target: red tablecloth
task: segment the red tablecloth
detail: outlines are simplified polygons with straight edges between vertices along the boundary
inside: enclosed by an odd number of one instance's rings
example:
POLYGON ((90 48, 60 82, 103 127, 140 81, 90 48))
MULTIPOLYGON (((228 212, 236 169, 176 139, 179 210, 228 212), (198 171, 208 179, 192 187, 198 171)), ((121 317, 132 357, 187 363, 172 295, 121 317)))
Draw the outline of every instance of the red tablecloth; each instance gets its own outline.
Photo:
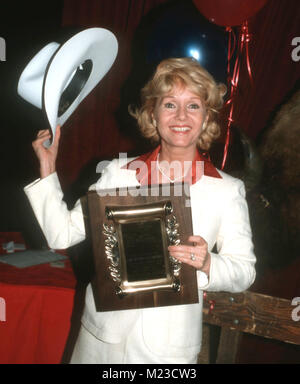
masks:
MULTIPOLYGON (((76 282, 72 269, 70 261, 66 259, 64 268, 53 267, 49 264, 45 264, 22 269, 0 263, 0 298, 4 299, 5 307, 5 321, 0 321, 0 364, 7 363, 33 364, 40 363, 60 363, 68 336, 70 328, 76 282)), ((13 233, 1 234, 0 235, 0 243, 10 241, 23 242, 19 234, 13 233)), ((1 300, 2 310, 3 314, 3 300, 1 300)))

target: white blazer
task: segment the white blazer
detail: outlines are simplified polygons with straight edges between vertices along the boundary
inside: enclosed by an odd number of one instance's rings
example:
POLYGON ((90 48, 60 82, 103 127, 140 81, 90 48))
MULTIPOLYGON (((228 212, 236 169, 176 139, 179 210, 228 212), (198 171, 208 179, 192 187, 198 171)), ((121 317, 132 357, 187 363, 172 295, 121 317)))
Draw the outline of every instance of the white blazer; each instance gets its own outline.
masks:
MULTIPOLYGON (((96 312, 91 283, 87 287, 85 308, 82 319, 82 323, 96 338, 109 343, 118 343, 126 336, 137 319, 142 316, 143 335, 147 347, 158 356, 172 357, 183 357, 197 354, 201 347, 203 290, 237 292, 245 290, 255 281, 255 266, 256 259, 253 253, 252 235, 249 223, 248 208, 246 203, 244 186, 242 182, 218 170, 222 178, 204 176, 190 188, 193 227, 194 235, 201 235, 207 242, 211 257, 211 263, 209 281, 203 279, 203 272, 197 271, 199 294, 199 304, 184 305, 109 312, 96 312), (217 254, 211 251, 216 244, 217 254)), ((43 179, 35 181, 24 189, 50 247, 54 249, 65 249, 85 239, 85 229, 80 200, 70 212, 62 200, 63 195, 57 175, 55 173, 43 179)), ((129 159, 114 159, 106 168, 97 184, 93 185, 90 189, 101 189, 139 185, 135 171, 122 168, 129 159)))

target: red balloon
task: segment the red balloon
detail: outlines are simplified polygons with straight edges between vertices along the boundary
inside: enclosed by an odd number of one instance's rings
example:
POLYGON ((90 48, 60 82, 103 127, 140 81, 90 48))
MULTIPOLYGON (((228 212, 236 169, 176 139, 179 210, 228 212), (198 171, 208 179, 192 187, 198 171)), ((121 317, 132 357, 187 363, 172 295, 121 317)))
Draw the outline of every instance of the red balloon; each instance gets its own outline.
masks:
POLYGON ((204 16, 212 22, 219 25, 224 26, 233 26, 240 25, 258 12, 265 4, 268 0, 200 0, 193 0, 195 5, 204 16))

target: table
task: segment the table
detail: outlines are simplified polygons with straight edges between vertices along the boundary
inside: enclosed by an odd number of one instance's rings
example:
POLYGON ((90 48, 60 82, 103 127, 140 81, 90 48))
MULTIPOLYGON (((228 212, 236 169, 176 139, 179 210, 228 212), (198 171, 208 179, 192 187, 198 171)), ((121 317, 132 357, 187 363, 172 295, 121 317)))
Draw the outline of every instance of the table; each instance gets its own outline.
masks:
MULTIPOLYGON (((49 364, 61 363, 61 361, 70 329, 76 283, 76 279, 73 272, 71 262, 67 258, 64 268, 53 267, 49 264, 45 264, 22 269, 0 263, 0 295, 3 311, 3 303, 5 303, 5 321, 0 321, 0 364, 49 364)), ((10 241, 23 242, 20 233, 0 233, 0 243, 10 241)), ((1 245, 0 252, 4 253, 1 245)))

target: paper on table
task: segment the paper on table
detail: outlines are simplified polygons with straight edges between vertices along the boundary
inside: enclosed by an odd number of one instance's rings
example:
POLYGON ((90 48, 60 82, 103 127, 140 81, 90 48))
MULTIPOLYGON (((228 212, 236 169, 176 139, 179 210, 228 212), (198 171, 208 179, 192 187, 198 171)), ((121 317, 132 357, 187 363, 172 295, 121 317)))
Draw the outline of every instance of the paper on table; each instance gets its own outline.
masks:
POLYGON ((3 243, 2 246, 3 250, 6 250, 7 253, 12 253, 16 250, 24 250, 26 249, 25 244, 20 244, 13 242, 15 241, 11 241, 7 243, 3 243))
POLYGON ((24 268, 37 265, 54 262, 59 260, 63 260, 67 259, 67 257, 50 250, 27 250, 23 252, 19 252, 11 253, 8 255, 0 255, 0 262, 14 266, 18 268, 24 268))

